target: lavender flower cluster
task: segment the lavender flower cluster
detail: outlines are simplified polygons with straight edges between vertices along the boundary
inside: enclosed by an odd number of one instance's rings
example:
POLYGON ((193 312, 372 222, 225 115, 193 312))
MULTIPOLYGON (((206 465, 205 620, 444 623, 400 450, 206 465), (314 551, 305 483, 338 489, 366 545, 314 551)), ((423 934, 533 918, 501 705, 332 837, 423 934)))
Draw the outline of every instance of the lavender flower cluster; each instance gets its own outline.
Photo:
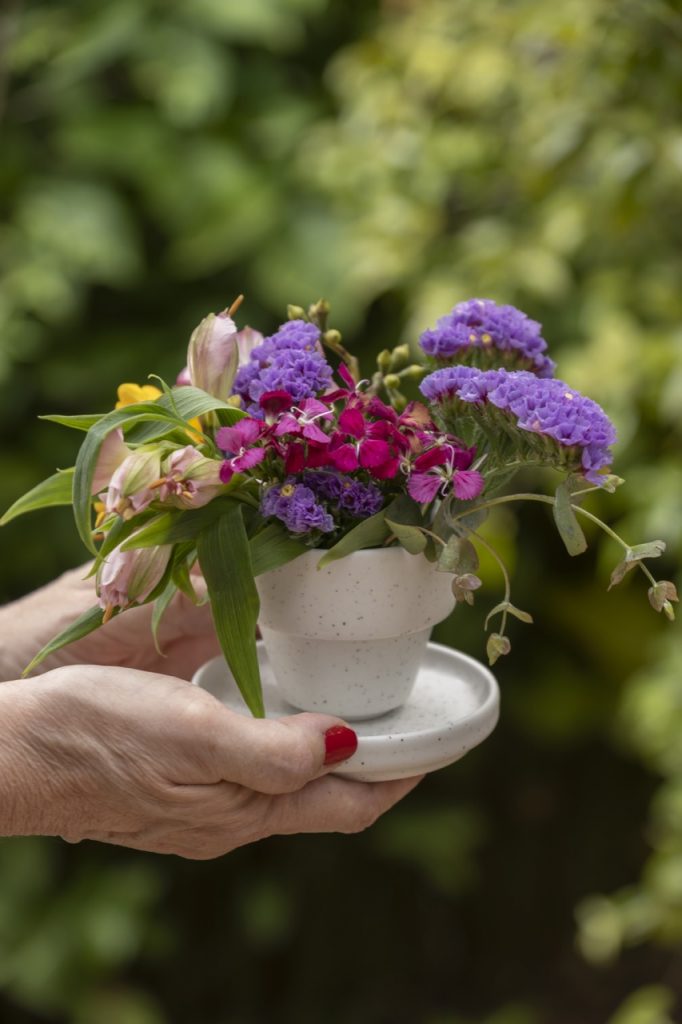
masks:
POLYGON ((541 334, 541 325, 511 305, 500 306, 491 300, 473 299, 456 305, 452 311, 438 320, 435 329, 425 331, 421 336, 420 343, 425 353, 441 361, 449 360, 454 357, 460 359, 474 354, 480 359, 505 358, 516 365, 530 370, 536 375, 543 378, 552 376, 556 365, 546 354, 547 345, 541 334))
POLYGON ((235 379, 233 391, 242 398, 245 406, 255 415, 263 416, 257 404, 261 396, 270 391, 286 391, 297 402, 316 395, 329 387, 332 381, 332 370, 322 354, 319 343, 320 333, 319 328, 313 324, 302 320, 291 320, 282 325, 276 333, 269 337, 251 351, 248 363, 240 368, 235 379))
POLYGON ((331 532, 337 527, 327 504, 332 505, 352 518, 366 518, 379 511, 383 503, 383 495, 379 488, 372 484, 353 479, 340 473, 322 470, 305 472, 300 482, 296 482, 295 478, 288 478, 284 484, 269 487, 262 496, 260 511, 264 517, 273 516, 279 519, 291 533, 304 533, 315 530, 325 533, 331 532))
POLYGON ((512 418, 517 429, 550 438, 564 449, 569 448, 579 449, 581 471, 589 481, 598 484, 602 481, 598 471, 609 466, 612 458, 610 447, 616 440, 616 432, 611 422, 598 404, 557 379, 543 379, 528 371, 484 370, 456 365, 438 370, 426 377, 421 386, 422 393, 430 401, 441 405, 455 399, 478 408, 485 404, 494 406, 512 418))
POLYGON ((315 530, 325 533, 333 532, 334 520, 322 504, 318 502, 313 491, 307 486, 288 481, 281 485, 275 485, 266 490, 261 501, 260 510, 263 517, 273 516, 279 519, 291 533, 305 533, 315 530))

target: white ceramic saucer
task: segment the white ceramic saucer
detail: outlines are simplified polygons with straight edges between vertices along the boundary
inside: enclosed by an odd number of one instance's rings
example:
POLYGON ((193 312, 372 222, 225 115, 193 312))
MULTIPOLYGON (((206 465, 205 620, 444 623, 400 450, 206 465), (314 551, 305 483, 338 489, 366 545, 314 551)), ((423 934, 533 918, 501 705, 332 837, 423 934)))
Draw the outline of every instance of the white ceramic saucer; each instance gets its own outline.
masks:
MULTIPOLYGON (((489 670, 475 659, 441 645, 430 643, 410 698, 401 708, 377 718, 351 723, 359 738, 358 750, 333 773, 360 781, 380 781, 397 779, 434 771, 451 764, 485 739, 495 727, 499 713, 499 691, 495 679, 489 670)), ((231 709, 244 715, 248 712, 224 659, 218 657, 203 665, 194 676, 193 683, 205 689, 231 709)), ((258 642, 258 651, 267 718, 276 718, 297 712, 279 696, 263 644, 258 642)))

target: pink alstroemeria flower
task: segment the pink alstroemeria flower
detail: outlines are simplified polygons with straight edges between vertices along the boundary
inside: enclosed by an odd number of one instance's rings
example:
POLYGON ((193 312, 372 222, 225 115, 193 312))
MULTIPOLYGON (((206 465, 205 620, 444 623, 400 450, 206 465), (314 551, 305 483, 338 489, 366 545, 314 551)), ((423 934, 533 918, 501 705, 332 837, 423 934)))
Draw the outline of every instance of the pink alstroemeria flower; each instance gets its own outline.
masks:
POLYGON ((134 549, 124 551, 118 546, 107 556, 97 575, 97 591, 100 607, 106 611, 102 621, 106 622, 117 608, 125 608, 132 604, 144 602, 162 579, 167 567, 173 546, 164 545, 153 547, 134 549))
POLYGON ((127 520, 146 508, 156 498, 156 493, 152 486, 160 477, 160 452, 154 449, 138 449, 127 456, 112 475, 106 495, 105 506, 107 514, 115 513, 127 520))
POLYGON ((207 458, 192 446, 188 445, 171 453, 163 466, 161 479, 158 485, 159 499, 163 502, 168 502, 179 508, 198 508, 208 504, 221 490, 220 470, 222 466, 216 460, 207 458))
POLYGON ((242 418, 233 427, 223 427, 218 430, 216 436, 216 442, 219 448, 232 457, 225 460, 222 464, 220 471, 220 479, 224 484, 229 482, 234 474, 253 468, 265 458, 267 453, 265 447, 252 447, 263 435, 266 428, 262 421, 254 418, 242 418))

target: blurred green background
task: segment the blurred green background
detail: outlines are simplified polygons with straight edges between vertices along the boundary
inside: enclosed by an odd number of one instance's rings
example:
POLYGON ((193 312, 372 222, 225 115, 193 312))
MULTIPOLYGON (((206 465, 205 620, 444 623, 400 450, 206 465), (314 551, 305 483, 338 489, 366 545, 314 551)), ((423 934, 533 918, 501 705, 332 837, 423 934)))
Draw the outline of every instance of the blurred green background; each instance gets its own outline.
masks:
MULTIPOLYGON (((516 304, 543 323, 562 376, 604 404, 622 437, 615 468, 628 485, 592 506, 635 542, 662 536, 670 547, 658 575, 675 577, 680 542, 682 353, 682 14, 673 0, 478 0, 68 0, 6 0, 0 16, 0 500, 3 507, 57 466, 72 464, 77 437, 35 419, 39 413, 110 409, 118 382, 177 372, 193 324, 244 291, 243 322, 268 331, 281 321, 286 303, 331 299, 336 323, 369 363, 376 349, 415 337, 458 300, 479 295, 516 304)), ((504 712, 494 737, 460 763, 429 778, 407 802, 362 836, 277 838, 206 864, 38 839, 0 840, 0 1021, 83 1024, 519 1024, 671 1024, 682 1011, 682 636, 648 607, 643 579, 604 593, 617 550, 599 543, 577 561, 566 556, 544 510, 533 505, 491 524, 514 566, 515 601, 535 613, 536 626, 515 625, 513 655, 498 665, 504 712)), ((3 600, 17 596, 83 559, 67 510, 15 522, 0 534, 3 600)), ((460 609, 436 637, 482 656, 482 615, 498 598, 492 569, 476 610, 460 609)))

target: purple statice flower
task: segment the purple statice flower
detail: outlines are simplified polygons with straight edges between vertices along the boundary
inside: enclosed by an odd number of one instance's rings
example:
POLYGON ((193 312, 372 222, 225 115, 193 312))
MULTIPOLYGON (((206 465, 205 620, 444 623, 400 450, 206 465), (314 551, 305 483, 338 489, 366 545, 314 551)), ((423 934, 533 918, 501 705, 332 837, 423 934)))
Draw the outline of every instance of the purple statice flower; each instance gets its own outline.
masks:
POLYGON ((333 519, 322 504, 318 502, 314 493, 309 487, 288 480, 282 485, 272 486, 265 491, 261 500, 260 511, 264 517, 274 516, 282 522, 290 532, 300 534, 315 530, 325 533, 332 532, 335 528, 333 519))
POLYGON ((355 518, 367 518, 379 511, 385 499, 380 489, 372 483, 365 483, 338 472, 320 470, 318 471, 305 471, 301 479, 319 498, 336 504, 339 509, 348 513, 355 518))
POLYGON ((470 404, 480 418, 486 417, 490 426, 495 427, 494 418, 484 410, 491 405, 513 419, 516 428, 554 441, 563 449, 574 449, 580 455, 580 467, 586 479, 598 485, 601 481, 599 470, 609 466, 612 458, 610 448, 616 441, 616 433, 612 423, 598 404, 560 380, 538 378, 535 374, 524 371, 509 372, 504 370, 482 371, 464 367, 454 367, 436 371, 422 381, 422 391, 428 399, 437 404, 457 401, 470 404))
POLYGON ((381 509, 384 499, 382 492, 372 483, 366 484, 360 481, 347 478, 343 484, 343 489, 338 501, 338 506, 355 518, 361 519, 370 517, 381 509))
POLYGON ((449 398, 458 398, 463 401, 471 403, 482 403, 486 399, 488 392, 497 380, 497 375, 506 372, 493 370, 485 371, 469 366, 457 365, 436 370, 430 374, 421 382, 420 389, 423 395, 431 402, 439 403, 449 398))
POLYGON ((249 410, 262 417, 262 410, 256 411, 260 397, 268 391, 287 391, 295 402, 314 396, 328 389, 332 382, 332 370, 322 354, 319 343, 320 331, 315 325, 301 320, 292 320, 281 326, 278 331, 252 350, 249 361, 238 370, 234 384, 234 392, 240 396, 249 410))
POLYGON ((440 361, 463 360, 486 361, 491 358, 509 361, 510 365, 525 367, 541 378, 552 377, 556 365, 546 354, 547 345, 541 334, 541 325, 511 305, 498 305, 489 299, 472 299, 456 305, 451 312, 438 320, 435 328, 421 334, 420 343, 425 353, 440 361))

